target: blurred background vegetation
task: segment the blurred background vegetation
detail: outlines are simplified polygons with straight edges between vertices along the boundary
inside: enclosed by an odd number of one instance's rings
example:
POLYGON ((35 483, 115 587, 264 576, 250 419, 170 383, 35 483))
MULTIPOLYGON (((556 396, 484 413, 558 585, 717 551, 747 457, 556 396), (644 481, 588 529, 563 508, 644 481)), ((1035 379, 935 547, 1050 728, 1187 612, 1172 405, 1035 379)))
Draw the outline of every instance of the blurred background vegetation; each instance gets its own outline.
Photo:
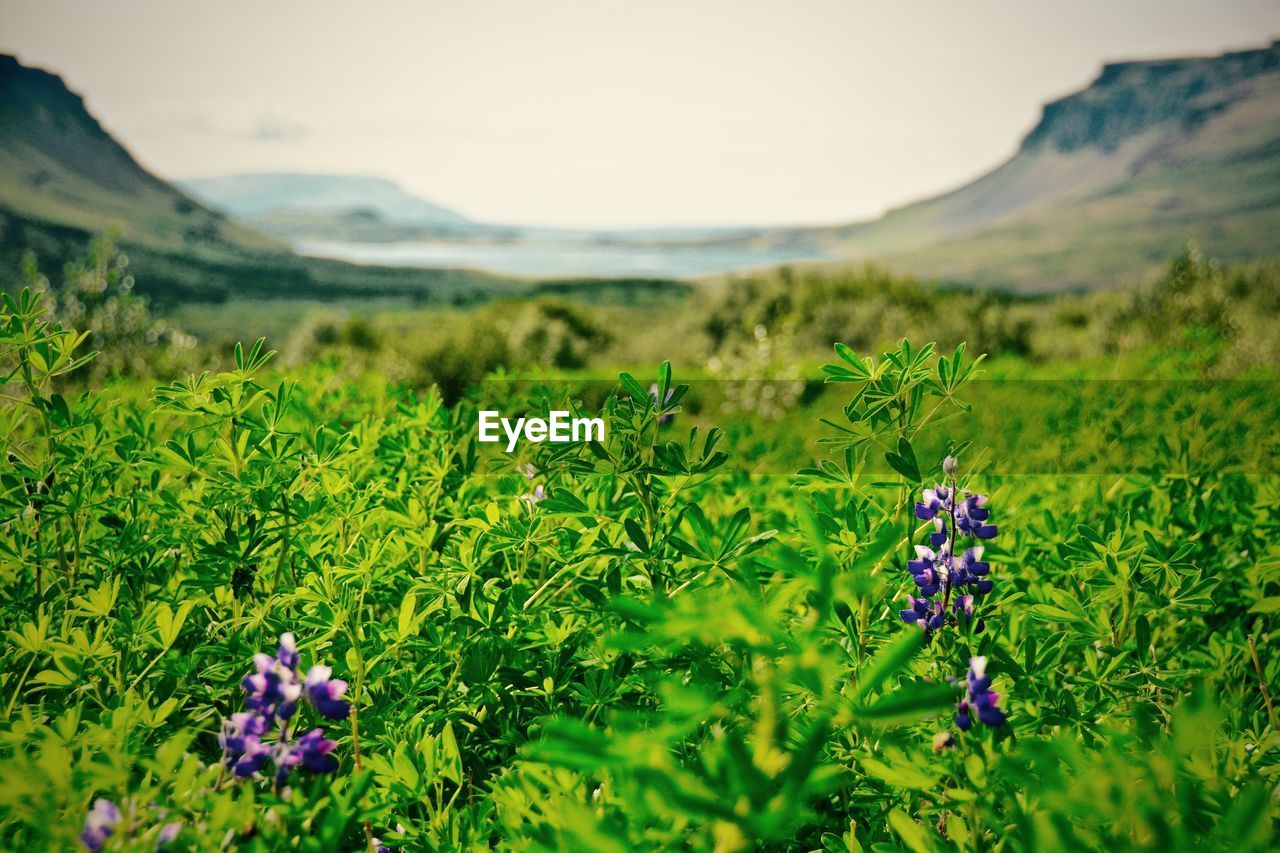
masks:
POLYGON ((699 377, 774 378, 790 364, 810 375, 838 340, 862 351, 878 349, 902 339, 935 339, 946 348, 962 342, 1003 362, 1022 361, 1025 371, 1069 361, 1098 375, 1122 377, 1136 354, 1157 360, 1165 376, 1223 377, 1268 374, 1280 355, 1275 330, 1280 319, 1280 262, 1222 265, 1193 244, 1169 262, 1165 271, 1131 290, 1030 296, 941 285, 898 275, 875 265, 837 270, 798 266, 728 277, 693 287, 673 282, 638 299, 628 284, 592 283, 591 302, 546 286, 530 296, 503 298, 469 307, 416 307, 400 303, 233 301, 217 306, 190 306, 164 313, 165 321, 194 335, 201 344, 188 349, 197 361, 200 345, 223 351, 232 342, 265 335, 289 364, 334 355, 354 367, 420 386, 436 383, 451 393, 495 370, 606 377, 617 370, 668 358, 699 377))

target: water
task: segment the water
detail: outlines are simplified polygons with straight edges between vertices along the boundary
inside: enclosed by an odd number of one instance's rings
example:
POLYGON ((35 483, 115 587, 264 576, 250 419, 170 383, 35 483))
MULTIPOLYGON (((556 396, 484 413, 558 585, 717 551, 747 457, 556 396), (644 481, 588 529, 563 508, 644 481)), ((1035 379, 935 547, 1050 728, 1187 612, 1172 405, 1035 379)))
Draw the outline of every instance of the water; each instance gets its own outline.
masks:
POLYGON ((380 243, 304 240, 296 243, 296 250, 305 255, 335 259, 361 264, 434 268, 463 268, 533 278, 586 277, 642 277, 688 279, 803 260, 819 260, 829 255, 807 248, 760 248, 686 243, 658 244, 585 238, 554 241, 521 240, 508 242, 421 241, 380 243))

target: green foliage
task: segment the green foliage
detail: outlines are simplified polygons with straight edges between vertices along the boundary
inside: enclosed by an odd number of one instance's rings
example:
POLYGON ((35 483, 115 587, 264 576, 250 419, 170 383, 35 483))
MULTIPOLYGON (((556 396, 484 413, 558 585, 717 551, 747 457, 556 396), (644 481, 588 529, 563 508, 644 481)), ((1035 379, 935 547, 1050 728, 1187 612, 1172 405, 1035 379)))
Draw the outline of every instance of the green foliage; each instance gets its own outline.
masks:
POLYGON ((90 381, 118 375, 138 376, 173 369, 196 342, 166 321, 153 319, 145 299, 135 294, 133 276, 128 273, 129 258, 117 250, 114 234, 105 234, 94 239, 89 245, 87 255, 66 265, 62 283, 54 288, 36 269, 33 255, 25 258, 24 269, 27 289, 43 295, 52 319, 66 328, 88 330, 84 345, 99 354, 77 378, 90 381))
POLYGON ((1041 361, 1117 356, 1153 347, 1192 354, 1189 373, 1232 376, 1252 366, 1272 363, 1276 354, 1273 330, 1280 317, 1280 271, 1273 265, 1224 267, 1192 244, 1148 285, 1128 291, 1033 297, 955 287, 942 289, 871 266, 860 269, 782 269, 731 281, 709 298, 700 318, 713 350, 728 350, 764 329, 770 334, 787 331, 802 352, 828 348, 835 339, 864 351, 904 337, 931 339, 948 348, 966 341, 976 351, 1041 361))
POLYGON ((515 364, 530 370, 544 369, 571 370, 585 367, 612 339, 612 335, 588 307, 557 299, 541 298, 522 301, 504 301, 455 315, 432 314, 410 329, 391 328, 356 315, 342 320, 320 320, 294 337, 289 346, 290 360, 303 361, 338 355, 346 364, 400 378, 418 387, 437 386, 451 403, 489 374, 515 364))
POLYGON ((589 372, 603 378, 622 366, 650 364, 669 358, 724 383, 725 409, 772 421, 815 391, 815 368, 836 340, 863 352, 883 349, 902 339, 934 341, 949 351, 961 343, 1019 371, 1037 370, 1046 378, 1080 377, 1213 377, 1268 376, 1280 353, 1274 329, 1280 321, 1280 268, 1270 265, 1224 267, 1192 246, 1143 286, 1127 291, 1033 297, 941 286, 895 275, 881 269, 786 268, 658 291, 657 297, 640 282, 633 303, 614 298, 623 287, 596 282, 532 286, 537 298, 507 300, 459 309, 415 307, 407 301, 365 300, 335 304, 260 301, 229 304, 222 309, 178 314, 182 324, 214 343, 239 340, 250 330, 269 337, 290 364, 333 355, 396 380, 424 386, 437 382, 450 400, 494 370, 589 372))
MULTIPOLYGON (((873 359, 841 344, 824 374, 847 403, 825 428, 834 456, 789 477, 760 474, 721 429, 695 418, 668 362, 652 376, 625 374, 599 399, 563 386, 457 383, 448 405, 437 388, 419 393, 329 359, 279 372, 265 343, 236 347, 226 368, 169 381, 145 395, 128 384, 70 393, 86 337, 55 322, 33 294, 6 298, 0 329, 5 389, 1 470, 0 848, 67 849, 96 797, 114 800, 129 817, 110 849, 154 849, 160 825, 181 820, 178 848, 355 850, 381 841, 409 849, 796 849, 1268 849, 1276 845, 1277 689, 1280 667, 1271 652, 1280 587, 1280 486, 1273 478, 1232 474, 1187 451, 1175 467, 1110 478, 987 477, 981 462, 1002 445, 999 433, 968 446, 948 441, 970 412, 980 358, 904 343, 873 359), (351 719, 326 726, 342 764, 332 778, 294 774, 286 791, 233 779, 220 763, 218 724, 242 705, 241 678, 282 631, 294 631, 307 660, 327 660, 350 686, 351 719), (1003 527, 989 554, 999 585, 983 605, 986 631, 946 630, 929 643, 896 616, 910 585, 902 560, 929 529, 910 513, 920 485, 935 482, 946 451, 967 459, 960 484, 990 493, 1003 527), (515 456, 482 451, 474 436, 479 405, 511 412, 565 409, 608 421, 603 441, 522 446, 515 456), (1010 720, 1003 728, 952 732, 950 717, 970 655, 985 655, 1010 720)), ((592 335, 590 323, 556 303, 536 303, 537 321, 556 320, 571 341, 592 335)), ((529 351, 570 358, 550 333, 525 337, 529 351)), ((353 351, 366 333, 352 327, 340 333, 353 351)))

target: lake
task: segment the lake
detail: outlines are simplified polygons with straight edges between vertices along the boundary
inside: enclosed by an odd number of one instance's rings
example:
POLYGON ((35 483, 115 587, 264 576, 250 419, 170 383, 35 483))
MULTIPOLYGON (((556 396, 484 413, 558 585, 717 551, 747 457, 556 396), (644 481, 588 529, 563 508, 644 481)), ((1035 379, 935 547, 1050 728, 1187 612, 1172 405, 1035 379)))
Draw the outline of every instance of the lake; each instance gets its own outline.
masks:
POLYGON ((661 244, 587 238, 550 241, 520 240, 507 242, 427 241, 377 243, 305 240, 294 243, 301 254, 362 264, 432 268, 466 268, 531 278, 587 277, 643 277, 687 279, 805 260, 820 260, 830 255, 806 248, 772 249, 690 243, 667 243, 661 244))

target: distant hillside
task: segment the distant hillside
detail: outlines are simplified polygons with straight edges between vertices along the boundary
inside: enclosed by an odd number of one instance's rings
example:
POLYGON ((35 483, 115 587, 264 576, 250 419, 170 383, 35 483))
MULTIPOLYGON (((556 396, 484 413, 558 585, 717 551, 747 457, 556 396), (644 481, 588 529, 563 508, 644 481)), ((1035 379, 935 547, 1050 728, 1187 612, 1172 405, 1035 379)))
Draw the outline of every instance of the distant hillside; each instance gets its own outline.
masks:
POLYGON ((392 223, 374 211, 366 208, 340 212, 314 212, 278 210, 244 221, 255 229, 292 245, 311 240, 322 240, 368 242, 372 243, 423 240, 443 235, 447 236, 480 233, 470 226, 429 226, 392 223))
POLYGON ((957 190, 895 211, 874 222, 819 229, 783 229, 756 239, 769 243, 822 246, 852 260, 880 260, 899 270, 961 283, 1035 291, 1117 285, 1137 278, 1175 254, 1192 238, 1216 256, 1234 261, 1280 256, 1280 45, 1205 58, 1109 64, 1089 88, 1050 104, 1013 158, 989 174, 957 190))
POLYGON ((68 90, 57 75, 21 66, 13 56, 0 56, 0 173, 0 207, 14 214, 90 231, 119 227, 122 239, 165 250, 190 252, 207 257, 224 257, 244 252, 284 251, 283 246, 233 223, 189 198, 144 170, 88 113, 80 96, 68 90))
POLYGON ((161 302, 220 300, 239 293, 283 297, 336 298, 390 295, 426 300, 469 301, 516 286, 498 277, 464 271, 377 268, 299 257, 277 241, 231 221, 146 171, 88 112, 82 98, 69 90, 57 75, 21 65, 13 56, 0 55, 0 278, 0 286, 12 286, 23 254, 34 251, 41 268, 55 279, 62 262, 81 255, 93 234, 115 228, 141 290, 161 302))
POLYGON ((239 219, 250 220, 274 214, 341 214, 366 213, 393 225, 462 227, 470 224, 467 218, 458 213, 409 194, 389 179, 362 176, 288 173, 255 173, 182 181, 178 185, 211 206, 239 219))

